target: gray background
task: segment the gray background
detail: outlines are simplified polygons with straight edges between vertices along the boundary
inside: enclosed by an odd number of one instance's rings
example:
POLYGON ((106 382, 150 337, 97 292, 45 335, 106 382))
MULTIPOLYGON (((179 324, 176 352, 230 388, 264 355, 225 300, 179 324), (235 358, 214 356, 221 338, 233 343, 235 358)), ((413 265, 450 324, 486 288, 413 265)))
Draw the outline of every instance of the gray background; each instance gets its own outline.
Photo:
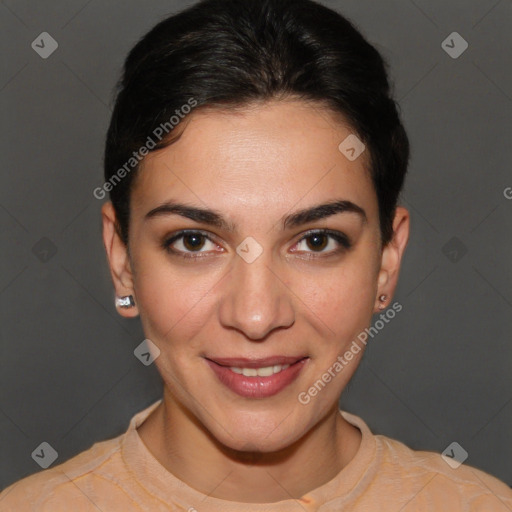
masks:
MULTIPOLYGON (((512 186, 510 127, 512 108, 511 36, 512 2, 504 0, 455 1, 331 0, 323 2, 348 16, 389 61, 396 92, 412 144, 412 159, 403 202, 412 213, 412 233, 396 298, 404 309, 372 340, 363 363, 341 401, 341 407, 363 417, 374 431, 403 441, 413 448, 442 451, 455 440, 470 454, 467 461, 512 485, 512 270, 512 200, 507 200, 503 190, 512 186), (470 44, 461 56, 453 60, 440 45, 455 30, 470 44)), ((145 367, 132 353, 144 338, 138 320, 124 320, 115 313, 113 294, 100 236, 100 202, 91 195, 94 188, 102 184, 102 151, 111 108, 112 91, 126 53, 138 39, 162 17, 192 3, 180 1, 51 1, 5 0, 0 3, 1 45, 0 109, 2 118, 0 216, 2 259, 0 274, 1 383, 0 390, 1 487, 40 469, 30 454, 44 440, 58 451, 57 465, 96 442, 123 433, 131 416, 161 396, 160 380, 153 366, 145 367), (45 30, 60 46, 49 58, 43 60, 30 45, 45 30)))

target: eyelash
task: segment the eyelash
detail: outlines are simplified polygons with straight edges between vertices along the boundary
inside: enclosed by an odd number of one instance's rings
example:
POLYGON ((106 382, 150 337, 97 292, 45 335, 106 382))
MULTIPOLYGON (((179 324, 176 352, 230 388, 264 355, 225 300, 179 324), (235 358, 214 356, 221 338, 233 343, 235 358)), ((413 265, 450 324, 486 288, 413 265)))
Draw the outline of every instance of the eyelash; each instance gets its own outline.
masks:
MULTIPOLYGON (((314 259, 339 254, 351 249, 352 245, 348 237, 344 234, 340 232, 327 229, 314 229, 306 232, 295 245, 300 243, 315 235, 325 235, 333 239, 339 244, 339 248, 326 252, 307 252, 305 259, 314 259)), ((171 245, 177 241, 182 239, 187 235, 199 235, 203 236, 210 242, 215 243, 207 232, 199 230, 183 230, 166 239, 162 243, 162 248, 172 255, 180 257, 186 260, 192 260, 201 258, 206 256, 206 253, 190 251, 189 252, 179 251, 171 248, 171 245)))

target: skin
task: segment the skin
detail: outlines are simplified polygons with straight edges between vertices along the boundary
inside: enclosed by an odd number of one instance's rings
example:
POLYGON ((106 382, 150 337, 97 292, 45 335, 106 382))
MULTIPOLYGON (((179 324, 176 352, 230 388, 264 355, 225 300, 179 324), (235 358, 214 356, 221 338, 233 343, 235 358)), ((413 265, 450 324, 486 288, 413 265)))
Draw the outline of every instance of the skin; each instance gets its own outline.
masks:
MULTIPOLYGON (((132 191, 128 251, 115 232, 115 214, 110 202, 103 206, 104 241, 117 296, 134 295, 136 307, 118 312, 125 317, 140 315, 145 334, 162 351, 155 362, 164 382, 163 402, 137 430, 143 442, 164 467, 192 487, 213 497, 233 501, 263 503, 300 497, 334 478, 352 459, 360 446, 361 432, 344 420, 338 410, 338 398, 359 365, 364 349, 305 406, 296 397, 313 385, 371 322, 372 315, 379 311, 379 296, 386 294, 388 306, 398 280, 400 264, 409 236, 409 213, 398 206, 393 224, 394 238, 383 248, 380 239, 377 197, 367 170, 367 152, 350 162, 337 147, 353 130, 327 110, 299 100, 289 99, 258 104, 242 111, 197 110, 182 122, 181 138, 165 149, 150 153, 143 162, 132 191), (224 386, 206 363, 205 357, 263 357, 271 355, 305 355, 310 357, 297 379, 277 395, 262 399, 243 398, 224 386), (366 220, 354 212, 344 212, 284 230, 282 218, 296 211, 338 199, 349 200, 365 210, 366 220), (237 228, 232 231, 171 214, 144 218, 149 211, 170 200, 216 211, 237 228), (200 229, 214 238, 199 245, 199 257, 187 260, 164 249, 163 243, 181 229, 200 229), (303 236, 309 229, 329 229, 346 234, 352 246, 346 250, 333 239, 320 237, 320 249, 303 236), (235 250, 250 235, 264 250, 256 260, 248 264, 235 250)), ((197 257, 190 239, 174 241, 173 248, 197 257)))

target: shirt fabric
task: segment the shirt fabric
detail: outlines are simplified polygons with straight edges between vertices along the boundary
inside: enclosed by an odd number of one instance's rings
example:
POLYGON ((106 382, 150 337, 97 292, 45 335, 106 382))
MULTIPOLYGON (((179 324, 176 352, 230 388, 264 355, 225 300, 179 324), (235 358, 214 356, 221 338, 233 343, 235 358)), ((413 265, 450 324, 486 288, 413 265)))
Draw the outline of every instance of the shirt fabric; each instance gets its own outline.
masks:
POLYGON ((262 504, 234 502, 210 497, 192 488, 163 467, 143 443, 136 430, 159 404, 159 400, 133 417, 126 432, 121 436, 94 444, 91 448, 60 464, 20 480, 0 493, 0 512, 130 512, 134 511, 239 512, 311 512, 365 511, 408 512, 417 511, 478 512, 512 512, 512 489, 499 480, 466 464, 453 469, 437 452, 415 451, 400 442, 381 435, 374 435, 362 419, 355 415, 339 410, 345 419, 362 432, 361 444, 354 458, 331 480, 300 498, 262 504))

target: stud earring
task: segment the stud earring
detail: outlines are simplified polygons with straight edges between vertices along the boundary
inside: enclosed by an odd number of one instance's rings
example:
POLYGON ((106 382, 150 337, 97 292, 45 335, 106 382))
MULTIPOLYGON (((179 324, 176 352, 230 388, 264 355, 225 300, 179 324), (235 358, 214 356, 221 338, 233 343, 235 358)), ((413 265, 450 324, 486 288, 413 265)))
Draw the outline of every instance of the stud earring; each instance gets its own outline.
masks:
POLYGON ((381 304, 379 304, 378 308, 381 310, 385 309, 385 303, 387 299, 387 295, 383 294, 379 296, 379 300, 381 304))
POLYGON ((116 307, 123 308, 130 308, 135 306, 135 304, 134 299, 132 295, 126 295, 128 296, 123 296, 121 297, 117 296, 115 300, 115 303, 116 307))

